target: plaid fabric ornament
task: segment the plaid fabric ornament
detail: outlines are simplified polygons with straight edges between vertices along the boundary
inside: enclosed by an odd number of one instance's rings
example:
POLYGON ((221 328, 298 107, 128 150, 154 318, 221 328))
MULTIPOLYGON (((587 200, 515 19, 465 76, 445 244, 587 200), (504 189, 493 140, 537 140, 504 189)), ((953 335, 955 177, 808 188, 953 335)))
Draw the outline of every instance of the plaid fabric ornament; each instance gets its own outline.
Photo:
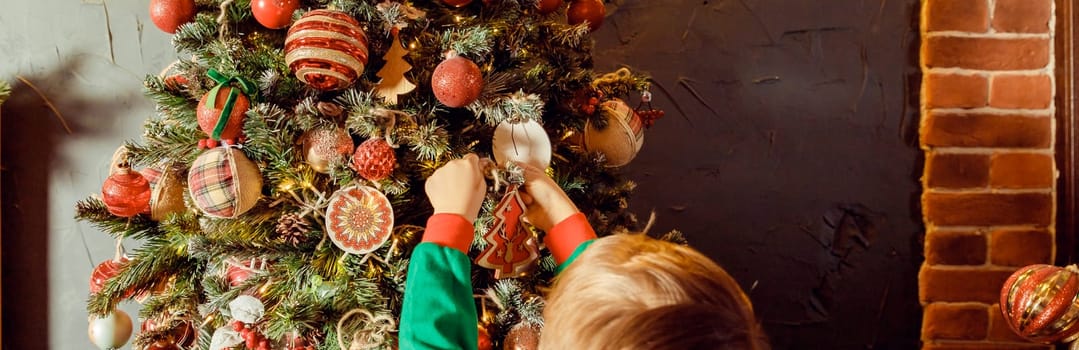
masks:
POLYGON ((258 167, 251 161, 238 149, 226 147, 222 147, 209 150, 201 155, 192 163, 188 178, 190 194, 196 206, 208 216, 220 218, 235 218, 252 208, 261 196, 262 179, 258 167))

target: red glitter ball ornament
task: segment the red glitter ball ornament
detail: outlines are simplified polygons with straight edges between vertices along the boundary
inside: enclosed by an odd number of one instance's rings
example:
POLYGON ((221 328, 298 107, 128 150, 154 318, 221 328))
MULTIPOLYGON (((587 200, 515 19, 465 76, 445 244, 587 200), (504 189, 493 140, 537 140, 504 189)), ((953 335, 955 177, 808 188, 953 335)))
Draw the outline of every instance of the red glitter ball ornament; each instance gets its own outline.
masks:
POLYGON ((392 174, 396 164, 396 157, 393 149, 384 139, 378 138, 373 138, 367 140, 357 147, 353 155, 353 166, 363 178, 372 181, 379 181, 388 177, 392 174))
MULTIPOLYGON (((213 106, 208 106, 207 103, 210 93, 205 94, 200 101, 197 107, 197 117, 200 129, 212 138, 214 130, 221 116, 221 112, 225 105, 230 93, 236 87, 222 87, 218 92, 213 106)), ((250 107, 250 101, 247 96, 241 92, 237 91, 236 99, 225 126, 218 139, 226 140, 230 139, 234 140, 238 138, 242 132, 244 115, 250 107)))
POLYGON ((1079 334, 1079 306, 1073 302, 1079 295, 1079 270, 1074 265, 1064 268, 1048 265, 1031 265, 1020 269, 1011 275, 1004 284, 1001 291, 1000 308, 1007 323, 1016 334, 1033 341, 1048 343, 1059 341, 1073 341, 1079 334))
POLYGON ((253 275, 264 272, 268 266, 268 262, 263 259, 250 259, 242 261, 231 260, 226 263, 226 278, 230 285, 230 286, 235 287, 241 285, 253 275))
POLYGON ((170 34, 174 34, 179 26, 193 20, 196 13, 196 5, 194 0, 151 0, 150 4, 149 13, 151 20, 160 30, 170 34))
POLYGON ((316 171, 323 173, 329 173, 332 163, 339 161, 346 161, 349 154, 353 152, 354 148, 354 144, 351 137, 346 129, 338 127, 320 127, 307 132, 302 136, 303 144, 303 152, 306 162, 316 171))
POLYGON ((537 3, 537 11, 542 14, 549 14, 558 10, 563 4, 563 0, 539 0, 537 3))
POLYGON ((152 193, 147 179, 138 172, 126 167, 122 167, 108 177, 102 187, 102 199, 111 214, 121 217, 132 217, 140 213, 148 213, 152 193))
MULTIPOLYGON (((120 267, 130 260, 124 256, 119 259, 109 259, 97 265, 92 272, 89 284, 89 290, 91 294, 95 294, 101 291, 108 280, 112 279, 120 273, 120 267)), ((129 297, 134 294, 130 292, 124 294, 125 298, 129 297)))
POLYGON ((576 25, 587 21, 591 31, 597 30, 603 23, 606 12, 605 6, 601 0, 573 0, 570 4, 567 13, 568 24, 576 25))
POLYGON ((289 29, 285 44, 285 61, 297 78, 315 89, 327 91, 344 89, 351 85, 363 72, 368 60, 368 41, 360 23, 344 12, 329 10, 313 10, 305 14, 289 29))
POLYGON ((251 4, 252 12, 256 20, 265 27, 272 29, 280 29, 289 25, 293 14, 299 6, 299 0, 254 0, 251 4))
POLYGON ((458 56, 456 52, 450 51, 445 58, 435 69, 432 74, 431 86, 436 98, 446 106, 456 108, 463 107, 475 101, 479 96, 484 86, 483 76, 478 66, 472 61, 466 58, 458 56))
POLYGON ((166 333, 161 338, 147 346, 145 350, 181 350, 186 349, 195 343, 197 337, 197 333, 192 325, 191 321, 184 321, 180 323, 174 328, 170 330, 161 328, 169 325, 169 323, 158 320, 148 319, 141 324, 141 332, 152 332, 165 331, 166 333))

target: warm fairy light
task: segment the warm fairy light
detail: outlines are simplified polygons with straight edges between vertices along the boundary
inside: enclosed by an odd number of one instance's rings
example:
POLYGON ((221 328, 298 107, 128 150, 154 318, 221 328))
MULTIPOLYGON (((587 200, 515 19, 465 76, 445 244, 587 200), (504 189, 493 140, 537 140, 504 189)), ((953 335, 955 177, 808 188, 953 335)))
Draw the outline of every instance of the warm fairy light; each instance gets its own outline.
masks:
POLYGON ((289 191, 293 189, 294 188, 294 184, 291 182, 283 182, 279 185, 279 189, 283 191, 289 191))
POLYGON ((415 49, 416 49, 418 45, 417 44, 416 42, 412 42, 409 44, 409 48, 414 50, 415 49))
POLYGON ((270 282, 268 282, 261 286, 258 291, 261 294, 265 295, 270 286, 270 282))
POLYGON ((454 18, 455 22, 459 23, 461 21, 461 17, 459 15, 455 15, 454 18))

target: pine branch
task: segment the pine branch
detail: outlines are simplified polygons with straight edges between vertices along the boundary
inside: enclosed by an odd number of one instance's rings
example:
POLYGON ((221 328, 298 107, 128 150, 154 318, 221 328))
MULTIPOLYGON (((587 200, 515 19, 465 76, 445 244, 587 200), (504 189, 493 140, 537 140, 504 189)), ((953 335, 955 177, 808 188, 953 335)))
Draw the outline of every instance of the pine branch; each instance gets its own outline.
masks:
POLYGON ((591 42, 590 37, 591 29, 587 23, 582 23, 580 24, 571 26, 567 26, 560 29, 556 29, 554 36, 554 40, 561 45, 573 48, 580 48, 585 44, 591 42))
POLYGON ((100 292, 91 295, 86 308, 91 315, 104 315, 112 311, 121 300, 127 297, 128 292, 136 295, 149 292, 162 287, 166 284, 170 276, 187 274, 198 275, 201 270, 197 261, 191 259, 186 256, 187 241, 181 237, 154 237, 146 240, 142 246, 136 250, 135 258, 122 264, 119 273, 114 278, 107 280, 100 292))
POLYGON ((172 38, 172 43, 178 52, 195 53, 199 51, 217 37, 218 33, 218 26, 215 19, 212 15, 205 13, 199 13, 194 21, 186 23, 180 26, 172 38))
POLYGON ((158 237, 164 235, 157 225, 145 215, 139 215, 129 218, 124 218, 113 215, 109 212, 104 202, 99 199, 91 197, 80 201, 76 203, 76 219, 82 221, 88 221, 95 227, 109 234, 118 239, 127 238, 144 239, 158 237))
POLYGON ((439 158, 449 150, 450 146, 448 132, 435 121, 432 121, 426 124, 420 125, 407 132, 403 135, 404 141, 409 144, 412 151, 417 153, 417 160, 424 161, 431 161, 439 158))
POLYGON ((441 46, 444 51, 451 50, 456 51, 459 55, 471 57, 478 62, 484 61, 484 57, 488 54, 492 52, 492 34, 490 29, 486 27, 478 25, 461 29, 453 28, 444 32, 441 38, 441 46))
POLYGON ((155 118, 146 121, 143 139, 145 145, 129 141, 125 145, 128 151, 129 159, 132 163, 138 166, 145 166, 156 165, 168 161, 184 164, 193 163, 199 152, 197 145, 199 140, 206 137, 197 124, 180 122, 155 118))

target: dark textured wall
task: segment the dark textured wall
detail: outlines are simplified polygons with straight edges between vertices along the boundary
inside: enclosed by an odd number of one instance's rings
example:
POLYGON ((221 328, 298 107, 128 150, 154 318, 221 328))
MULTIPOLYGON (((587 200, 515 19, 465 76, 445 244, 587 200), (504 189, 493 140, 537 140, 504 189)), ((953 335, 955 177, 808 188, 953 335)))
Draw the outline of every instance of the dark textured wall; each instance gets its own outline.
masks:
POLYGON ((609 4, 607 21, 597 35, 597 69, 612 70, 623 64, 652 74, 657 105, 668 115, 647 132, 643 150, 625 171, 640 184, 631 206, 643 218, 653 207, 659 215, 655 230, 677 229, 685 232, 693 245, 718 261, 747 289, 777 349, 917 349, 921 309, 917 302, 916 274, 921 258, 921 228, 917 206, 921 161, 917 146, 918 78, 917 0, 627 0, 609 4))

